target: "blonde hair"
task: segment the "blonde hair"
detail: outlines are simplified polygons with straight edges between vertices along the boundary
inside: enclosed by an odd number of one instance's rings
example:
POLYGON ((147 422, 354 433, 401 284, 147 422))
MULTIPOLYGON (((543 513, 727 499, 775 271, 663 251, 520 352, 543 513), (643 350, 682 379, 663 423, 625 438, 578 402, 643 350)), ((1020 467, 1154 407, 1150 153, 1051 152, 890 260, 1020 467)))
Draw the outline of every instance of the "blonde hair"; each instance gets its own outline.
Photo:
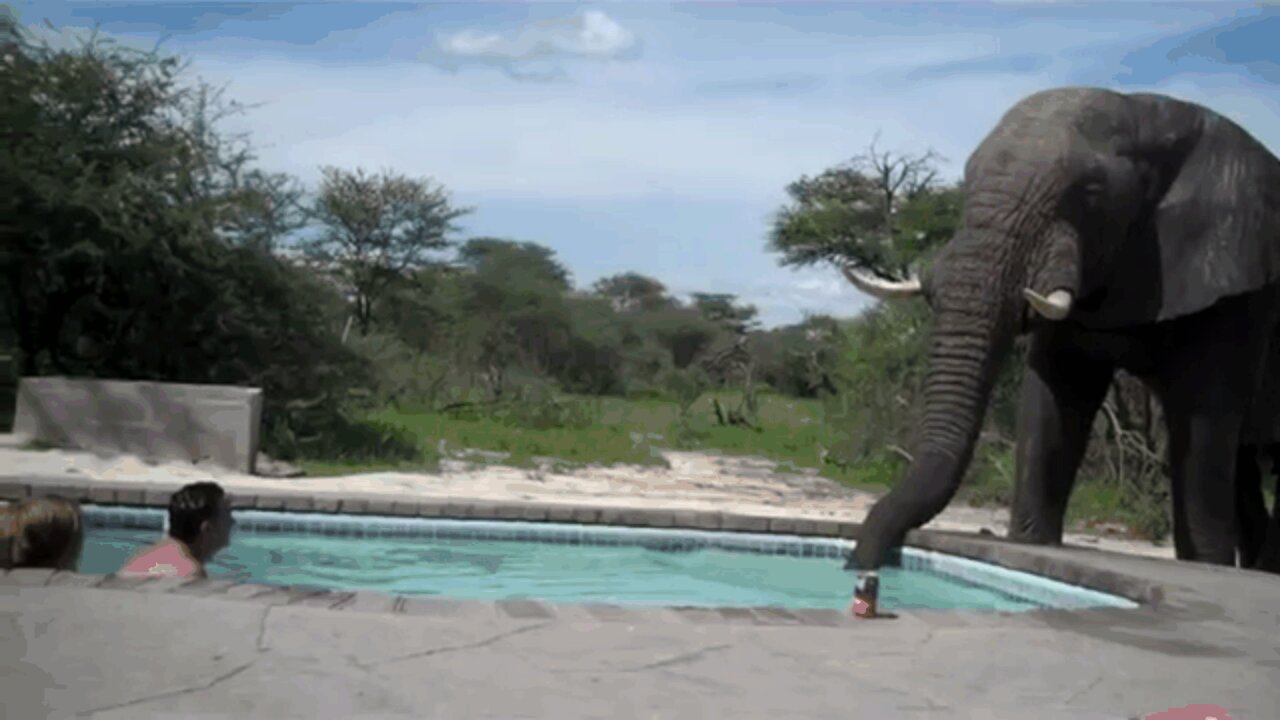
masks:
POLYGON ((7 522, 0 520, 4 534, 11 538, 10 558, 12 567, 40 567, 73 570, 70 566, 78 559, 84 538, 84 531, 79 505, 73 501, 56 495, 29 498, 8 507, 7 522))

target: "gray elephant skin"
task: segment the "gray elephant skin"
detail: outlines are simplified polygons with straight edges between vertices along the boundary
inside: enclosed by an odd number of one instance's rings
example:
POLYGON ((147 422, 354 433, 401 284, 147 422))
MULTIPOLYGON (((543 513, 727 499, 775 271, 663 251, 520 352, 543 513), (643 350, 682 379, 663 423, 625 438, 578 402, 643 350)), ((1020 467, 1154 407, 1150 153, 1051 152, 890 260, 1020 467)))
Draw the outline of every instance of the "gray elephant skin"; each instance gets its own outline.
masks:
POLYGON ((1098 88, 1067 87, 1034 93, 1012 107, 970 156, 964 170, 964 204, 960 226, 923 276, 890 282, 846 266, 845 276, 865 293, 882 298, 923 295, 935 316, 914 459, 902 480, 871 508, 849 566, 876 571, 910 530, 932 520, 953 498, 970 461, 995 378, 1017 335, 1030 334, 1019 409, 1010 539, 1037 544, 1061 543, 1066 508, 1096 414, 1118 368, 1146 382, 1162 401, 1168 424, 1176 556, 1183 560, 1234 566, 1237 546, 1236 463, 1243 433, 1272 434, 1271 419, 1251 403, 1265 376, 1280 307, 1280 160, 1241 126, 1204 106, 1157 94, 1125 94, 1098 88))

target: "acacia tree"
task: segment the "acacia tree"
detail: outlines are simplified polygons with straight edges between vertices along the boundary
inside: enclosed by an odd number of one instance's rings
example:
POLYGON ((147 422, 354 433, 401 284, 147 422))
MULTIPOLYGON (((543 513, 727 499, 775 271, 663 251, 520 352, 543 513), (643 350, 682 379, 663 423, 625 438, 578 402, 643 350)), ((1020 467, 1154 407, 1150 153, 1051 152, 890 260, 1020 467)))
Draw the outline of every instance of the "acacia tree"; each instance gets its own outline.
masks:
POLYGON ((372 324, 375 305, 395 279, 430 262, 432 253, 451 246, 449 234, 455 230, 454 221, 471 211, 452 205, 444 188, 427 178, 417 179, 387 170, 375 174, 326 166, 321 169, 322 181, 311 211, 312 217, 322 225, 320 235, 304 243, 303 248, 309 258, 336 273, 349 292, 354 307, 353 316, 362 335, 368 334, 372 324))
POLYGON ((617 274, 599 279, 592 287, 592 293, 600 297, 609 299, 615 311, 623 313, 642 311, 653 311, 674 306, 675 300, 668 295, 668 291, 664 284, 653 278, 632 272, 617 274))
POLYGON ((758 311, 755 306, 738 304, 736 295, 725 293, 692 293, 693 307, 706 319, 721 326, 735 336, 743 335, 754 329, 758 323, 757 317, 758 311))
POLYGON ((802 267, 824 262, 853 266, 887 279, 902 279, 933 248, 947 240, 958 219, 961 206, 959 188, 938 182, 939 156, 930 151, 920 155, 900 154, 877 150, 874 140, 866 151, 813 177, 804 176, 786 187, 790 201, 776 213, 769 237, 769 250, 780 253, 780 265, 802 267))
POLYGON ((187 126, 195 161, 181 184, 192 196, 202 198, 212 211, 212 231, 228 245, 246 247, 270 253, 280 239, 305 225, 305 217, 301 203, 302 189, 295 179, 286 174, 267 172, 253 165, 256 159, 247 133, 227 133, 219 126, 225 119, 244 110, 244 105, 224 97, 224 90, 201 83, 190 95, 189 121, 187 126))

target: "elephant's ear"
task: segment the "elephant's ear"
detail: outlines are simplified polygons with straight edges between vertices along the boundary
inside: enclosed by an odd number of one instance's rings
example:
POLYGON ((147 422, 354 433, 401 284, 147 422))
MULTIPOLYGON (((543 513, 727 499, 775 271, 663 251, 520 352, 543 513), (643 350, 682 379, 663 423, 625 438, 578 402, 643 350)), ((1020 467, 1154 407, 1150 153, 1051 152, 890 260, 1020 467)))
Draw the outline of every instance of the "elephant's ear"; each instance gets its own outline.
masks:
POLYGON ((1120 325, 1171 319, 1200 311, 1229 296, 1243 294, 1280 280, 1280 161, 1238 125, 1213 113, 1206 113, 1199 131, 1184 148, 1173 134, 1155 144, 1153 164, 1167 185, 1154 199, 1152 211, 1114 255, 1105 300, 1093 311, 1099 324, 1120 325), (1178 160, 1160 167, 1171 156, 1178 160))

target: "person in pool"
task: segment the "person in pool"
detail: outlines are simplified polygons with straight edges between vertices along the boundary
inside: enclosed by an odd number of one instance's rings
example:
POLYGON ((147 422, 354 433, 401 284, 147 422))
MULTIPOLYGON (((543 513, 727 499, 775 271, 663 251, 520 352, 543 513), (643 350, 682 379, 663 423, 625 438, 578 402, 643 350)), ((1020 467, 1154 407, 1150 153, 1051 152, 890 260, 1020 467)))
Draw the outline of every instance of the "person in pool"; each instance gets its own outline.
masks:
POLYGON ((6 506, 0 514, 0 565, 17 568, 49 568, 68 571, 76 570, 84 541, 84 530, 79 504, 69 499, 55 495, 25 499, 11 506, 6 506))
POLYGON ((235 524, 225 492, 217 483, 207 481, 189 484, 174 493, 170 500, 168 511, 169 531, 165 538, 135 554, 121 569, 118 574, 124 576, 152 575, 179 577, 207 577, 204 565, 229 544, 231 531, 235 524))

